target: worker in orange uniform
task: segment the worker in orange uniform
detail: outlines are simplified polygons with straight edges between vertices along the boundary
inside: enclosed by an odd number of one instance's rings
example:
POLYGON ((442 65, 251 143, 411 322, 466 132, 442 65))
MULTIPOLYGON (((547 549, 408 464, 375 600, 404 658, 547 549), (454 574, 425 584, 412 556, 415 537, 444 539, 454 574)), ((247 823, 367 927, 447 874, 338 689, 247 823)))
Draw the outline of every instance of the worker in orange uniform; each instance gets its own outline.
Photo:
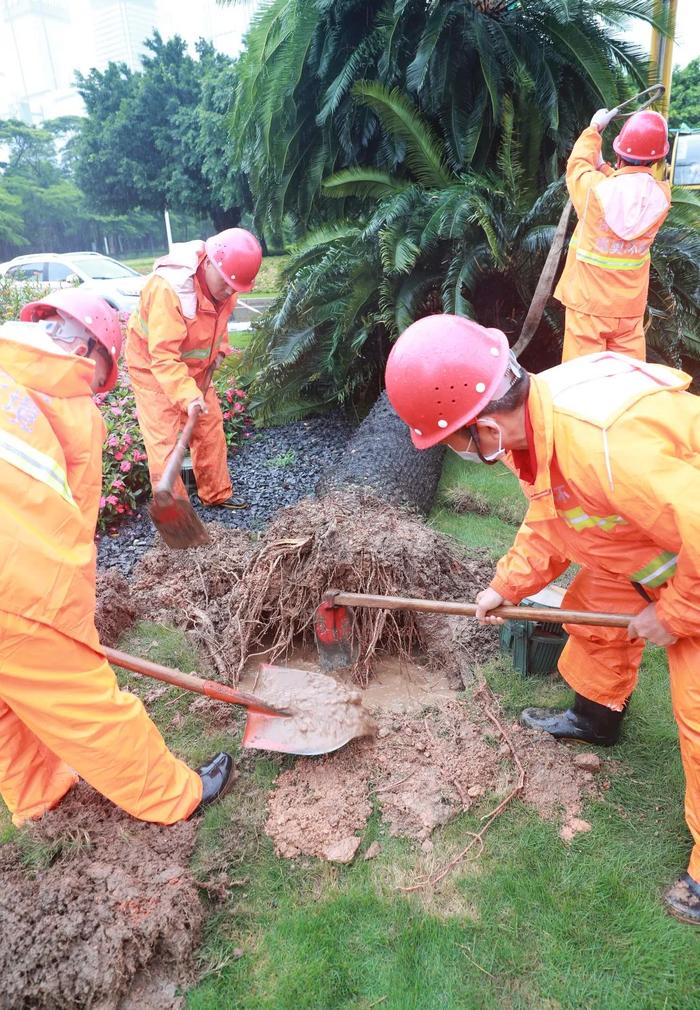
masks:
MULTIPOLYGON (((236 303, 237 293, 251 291, 262 260, 262 250, 256 238, 246 230, 233 227, 203 241, 174 244, 169 254, 155 262, 153 273, 142 290, 139 305, 129 320, 126 351, 126 358, 148 461, 151 483, 157 485, 187 416, 195 410, 202 411, 189 444, 199 500, 206 506, 240 510, 248 505, 233 498, 222 414, 215 389, 211 385, 205 390, 208 369, 220 362, 229 351, 227 324, 236 303)), ((187 497, 184 483, 178 478, 173 490, 176 496, 187 497)))
POLYGON ((478 618, 503 623, 487 613, 503 603, 515 603, 545 587, 574 561, 582 567, 565 594, 564 608, 635 614, 628 629, 572 625, 558 668, 576 694, 572 706, 564 712, 526 708, 521 717, 525 725, 564 738, 604 745, 616 743, 629 698, 635 686, 645 639, 667 648, 674 710, 686 779, 686 819, 695 842, 688 870, 665 896, 669 909, 684 921, 700 924, 700 556, 700 399, 686 391, 691 379, 682 372, 607 351, 575 359, 537 375, 529 375, 516 363, 503 333, 456 316, 440 315, 419 319, 398 338, 386 365, 386 389, 394 409, 409 427, 414 445, 421 450, 443 442, 465 458, 491 463, 503 458, 518 475, 530 505, 511 550, 499 561, 492 585, 477 596, 478 618))
POLYGON ((606 163, 601 154, 602 132, 618 110, 600 109, 575 144, 567 165, 567 187, 579 220, 570 243, 565 268, 554 295, 566 307, 563 361, 606 349, 645 359, 644 313, 647 305, 650 265, 650 248, 669 211, 671 202, 669 185, 654 178, 653 165, 667 154, 669 147, 666 121, 659 113, 643 110, 630 117, 612 145, 618 157, 616 170, 606 163))
POLYGON ((55 292, 22 308, 21 320, 0 326, 0 492, 3 518, 0 534, 0 792, 17 827, 56 806, 80 777, 134 817, 167 825, 181 820, 223 793, 230 780, 232 760, 224 753, 195 773, 171 754, 137 696, 122 692, 100 646, 95 623, 95 528, 101 489, 104 424, 91 395, 113 388, 122 340, 116 311, 99 297, 70 289, 55 292))

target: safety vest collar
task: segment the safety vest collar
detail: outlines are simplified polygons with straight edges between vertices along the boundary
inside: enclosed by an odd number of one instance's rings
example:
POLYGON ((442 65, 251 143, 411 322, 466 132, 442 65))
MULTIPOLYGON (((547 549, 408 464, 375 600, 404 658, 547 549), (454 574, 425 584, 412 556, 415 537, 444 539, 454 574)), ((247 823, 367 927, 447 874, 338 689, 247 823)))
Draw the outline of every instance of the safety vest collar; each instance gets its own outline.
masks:
POLYGON ((539 383, 548 389, 553 410, 572 416, 606 430, 627 410, 644 397, 664 390, 683 391, 690 385, 691 377, 684 372, 664 366, 641 361, 613 352, 606 351, 580 357, 545 371, 538 376, 539 383))
POLYGON ((91 384, 94 373, 93 361, 70 354, 56 353, 23 342, 20 327, 34 325, 9 322, 0 326, 0 369, 20 385, 35 392, 59 398, 69 398, 92 395, 91 384))
POLYGON ((530 484, 520 484, 529 502, 528 521, 538 521, 557 518, 557 511, 553 496, 552 485, 551 468, 554 451, 553 434, 553 407, 550 393, 546 385, 541 383, 538 375, 531 375, 527 406, 532 428, 537 466, 534 482, 530 484))

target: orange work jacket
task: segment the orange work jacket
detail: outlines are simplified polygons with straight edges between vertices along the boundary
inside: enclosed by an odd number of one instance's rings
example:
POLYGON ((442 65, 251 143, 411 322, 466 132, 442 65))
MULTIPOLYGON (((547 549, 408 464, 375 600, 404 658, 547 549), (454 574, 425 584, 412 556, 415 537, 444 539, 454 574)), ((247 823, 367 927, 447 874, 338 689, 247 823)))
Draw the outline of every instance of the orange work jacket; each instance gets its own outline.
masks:
POLYGON ((555 297, 568 308, 594 316, 639 317, 644 315, 648 295, 651 245, 669 210, 671 202, 669 184, 655 180, 649 167, 624 167, 615 171, 603 161, 601 153, 602 137, 595 128, 589 127, 582 134, 574 146, 567 165, 567 187, 579 219, 571 240, 563 273, 555 291, 555 297))
POLYGON ((101 489, 104 424, 92 397, 90 383, 95 368, 91 361, 31 344, 35 324, 12 322, 0 326, 0 498, 2 502, 2 522, 0 526, 0 610, 51 626, 74 639, 100 649, 94 622, 95 598, 95 554, 94 535, 101 489))
POLYGON ((208 366, 219 352, 228 353, 227 323, 236 303, 236 293, 221 304, 211 300, 200 284, 196 272, 205 255, 203 241, 175 244, 171 253, 156 262, 154 271, 142 290, 139 303, 129 319, 125 357, 130 374, 138 384, 160 387, 169 401, 184 410, 200 395, 200 382, 208 366))
POLYGON ((528 402, 537 466, 533 484, 521 482, 530 506, 510 551, 499 561, 492 588, 514 603, 547 585, 567 568, 570 561, 615 575, 659 591, 658 616, 669 631, 679 636, 700 635, 700 398, 686 392, 691 377, 665 366, 652 365, 607 351, 575 359, 532 377, 528 402))

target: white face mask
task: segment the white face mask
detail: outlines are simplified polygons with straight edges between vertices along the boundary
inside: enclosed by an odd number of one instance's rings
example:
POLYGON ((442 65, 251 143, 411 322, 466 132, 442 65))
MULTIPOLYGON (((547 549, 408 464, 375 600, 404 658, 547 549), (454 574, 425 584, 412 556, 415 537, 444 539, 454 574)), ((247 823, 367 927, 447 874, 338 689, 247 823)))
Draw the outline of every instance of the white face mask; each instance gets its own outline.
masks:
MULTIPOLYGON (((494 462, 501 458, 505 455, 506 451, 502 443, 502 433, 499 425, 495 421, 484 422, 484 426, 498 431, 499 439, 499 446, 497 450, 487 455, 480 456, 476 451, 452 449, 460 458, 470 462, 494 462)), ((471 439, 470 444, 475 444, 471 439)))
POLYGON ((488 422, 484 422, 484 426, 498 431, 499 444, 498 449, 488 455, 484 454, 482 459, 487 463, 496 461, 504 456, 506 452, 502 442, 502 432, 500 427, 495 421, 490 421, 488 422))
POLYGON ((481 459, 478 454, 479 453, 468 451, 463 451, 452 449, 452 451, 462 459, 471 462, 481 463, 481 459))

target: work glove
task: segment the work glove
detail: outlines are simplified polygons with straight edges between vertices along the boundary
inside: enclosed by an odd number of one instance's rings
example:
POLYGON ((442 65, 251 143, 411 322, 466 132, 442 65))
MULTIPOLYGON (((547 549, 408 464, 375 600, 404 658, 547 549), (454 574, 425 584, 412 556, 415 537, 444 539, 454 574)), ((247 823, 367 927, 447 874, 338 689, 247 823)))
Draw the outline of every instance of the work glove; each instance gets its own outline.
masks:
POLYGON ((617 113, 617 109, 608 110, 607 108, 603 108, 596 111, 590 122, 590 126, 594 128, 600 133, 607 127, 617 113))
POLYGON ((195 411, 198 410, 205 414, 208 413, 208 409, 202 396, 198 397, 189 403, 187 410, 188 416, 192 416, 195 411))

